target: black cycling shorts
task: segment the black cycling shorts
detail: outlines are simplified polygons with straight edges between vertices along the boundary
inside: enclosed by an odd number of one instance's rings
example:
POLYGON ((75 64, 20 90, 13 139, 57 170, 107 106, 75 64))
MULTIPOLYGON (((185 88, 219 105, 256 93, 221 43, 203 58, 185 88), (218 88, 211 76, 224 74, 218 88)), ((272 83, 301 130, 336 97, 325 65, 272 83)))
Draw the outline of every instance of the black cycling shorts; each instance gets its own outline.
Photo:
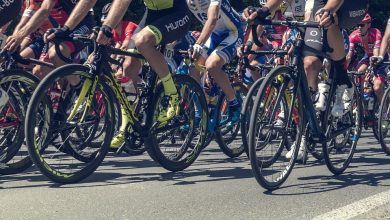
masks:
POLYGON ((186 1, 179 1, 173 8, 162 10, 153 10, 147 9, 147 15, 145 25, 148 30, 153 33, 156 39, 156 45, 164 45, 180 39, 189 31, 190 25, 190 12, 187 5, 186 1))
MULTIPOLYGON (((342 29, 346 29, 351 28, 355 26, 361 22, 367 12, 368 0, 345 0, 344 2, 336 14, 337 14, 338 26, 342 29)), ((325 52, 323 45, 323 35, 322 31, 317 28, 307 28, 304 39, 305 41, 306 48, 304 51, 304 56, 319 56, 318 51, 325 52)), ((314 4, 311 17, 310 18, 311 21, 314 21, 314 16, 317 11, 325 6, 328 0, 314 0, 314 4)))

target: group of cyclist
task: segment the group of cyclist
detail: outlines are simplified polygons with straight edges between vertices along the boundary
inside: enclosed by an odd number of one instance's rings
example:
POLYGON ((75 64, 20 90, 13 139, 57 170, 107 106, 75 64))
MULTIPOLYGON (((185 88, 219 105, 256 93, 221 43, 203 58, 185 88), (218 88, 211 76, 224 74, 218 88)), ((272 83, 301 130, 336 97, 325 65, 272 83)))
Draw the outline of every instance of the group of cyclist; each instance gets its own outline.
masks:
MULTIPOLYGON (((157 74, 163 85, 165 95, 169 101, 168 107, 158 114, 158 121, 167 122, 175 116, 179 105, 179 95, 171 75, 181 63, 180 56, 167 57, 157 49, 157 45, 173 45, 173 48, 186 49, 192 46, 192 57, 198 64, 203 65, 227 98, 229 110, 228 126, 234 126, 240 119, 241 105, 223 67, 242 54, 238 49, 243 44, 250 45, 253 50, 272 50, 293 41, 294 32, 284 27, 259 26, 257 30, 262 47, 252 44, 253 39, 244 39, 244 21, 264 20, 269 17, 278 20, 292 19, 299 21, 318 21, 321 27, 307 29, 304 39, 306 46, 304 50, 304 68, 308 81, 308 85, 313 96, 318 93, 327 93, 327 87, 319 86, 318 75, 323 67, 323 54, 329 55, 337 73, 334 80, 337 85, 336 98, 332 111, 333 117, 340 117, 352 109, 351 102, 354 92, 354 88, 346 70, 358 59, 358 63, 353 67, 363 73, 370 64, 379 64, 388 58, 387 52, 390 39, 390 18, 383 38, 379 30, 371 27, 372 19, 367 11, 369 5, 367 0, 346 1, 338 0, 260 0, 261 8, 248 7, 241 15, 233 9, 228 0, 144 0, 146 10, 143 18, 138 25, 123 18, 132 0, 116 0, 103 8, 101 20, 102 24, 96 37, 97 44, 110 45, 124 50, 136 48, 157 74), (202 25, 202 31, 195 32, 189 30, 192 14, 202 25), (358 28, 346 38, 342 30, 353 28, 356 24, 358 28), (357 59, 357 47, 362 48, 363 56, 357 59), (169 58, 175 67, 170 69, 169 58)), ((58 67, 67 64, 59 56, 54 47, 45 48, 45 41, 74 34, 90 34, 95 24, 93 17, 93 7, 98 0, 16 0, 0 11, 0 25, 4 30, 9 22, 20 14, 21 18, 12 35, 8 37, 3 50, 13 52, 18 50, 23 58, 37 58, 48 61, 58 67)), ((135 85, 142 81, 138 75, 143 64, 137 58, 125 57, 119 77, 129 77, 135 85)), ((73 42, 63 42, 60 46, 61 53, 68 57, 76 58, 83 49, 83 45, 73 42)), ((111 144, 111 148, 119 148, 125 142, 125 130, 129 120, 122 110, 122 124, 111 144)), ((374 81, 374 92, 380 100, 383 96, 386 71, 382 71, 374 81)), ((42 79, 51 71, 47 67, 36 65, 33 69, 32 73, 42 79)), ((249 55, 249 59, 252 64, 267 62, 266 56, 249 55)), ((5 105, 7 98, 6 92, 0 88, 0 108, 5 105)), ((303 137, 299 150, 298 158, 302 158, 306 147, 303 137)), ((81 81, 76 78, 68 78, 70 85, 77 87, 81 81)), ((255 80, 261 77, 258 72, 248 69, 248 73, 255 80)), ((194 71, 193 77, 199 82, 201 77, 199 72, 194 71)), ((319 111, 324 107, 317 104, 319 111)))

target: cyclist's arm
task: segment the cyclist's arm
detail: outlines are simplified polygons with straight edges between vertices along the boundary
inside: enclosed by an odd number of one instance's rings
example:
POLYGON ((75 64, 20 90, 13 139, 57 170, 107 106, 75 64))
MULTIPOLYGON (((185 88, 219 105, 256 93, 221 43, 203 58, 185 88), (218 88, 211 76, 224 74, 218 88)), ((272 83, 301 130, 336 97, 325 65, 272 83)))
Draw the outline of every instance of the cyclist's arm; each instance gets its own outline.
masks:
POLYGON ((216 25, 218 18, 220 7, 220 2, 215 2, 214 5, 212 1, 208 10, 207 16, 207 20, 197 41, 195 43, 203 46, 209 38, 216 25))
POLYGON ((284 1, 282 0, 268 0, 264 7, 267 7, 268 8, 270 12, 274 12, 278 9, 279 5, 284 1))
POLYGON ((390 21, 387 25, 386 30, 382 39, 382 41, 379 54, 381 56, 385 56, 386 53, 389 45, 390 37, 390 21))
POLYGON ((373 56, 379 56, 379 53, 381 45, 382 37, 381 33, 377 28, 376 30, 375 39, 373 51, 373 56))
POLYGON ((22 27, 26 25, 30 18, 31 17, 22 16, 21 20, 20 21, 17 26, 16 26, 14 31, 13 34, 16 34, 22 27))
POLYGON ((343 4, 344 0, 328 0, 326 4, 323 8, 328 10, 333 13, 337 12, 337 11, 340 7, 343 4))
POLYGON ((26 25, 25 25, 16 33, 23 37, 27 37, 30 34, 38 29, 48 17, 50 13, 50 12, 54 7, 56 3, 54 2, 56 1, 48 0, 44 0, 41 6, 36 12, 29 20, 26 25))
POLYGON ((109 13, 103 25, 105 25, 111 28, 113 28, 117 26, 122 20, 132 0, 115 0, 112 5, 109 13))
POLYGON ((348 53, 346 57, 346 66, 348 67, 352 59, 354 53, 355 47, 355 43, 352 33, 349 38, 350 44, 348 53))
POLYGON ((89 12, 91 8, 93 8, 97 0, 80 0, 75 7, 71 13, 69 17, 64 26, 69 27, 70 30, 72 30, 76 28, 87 15, 89 12))

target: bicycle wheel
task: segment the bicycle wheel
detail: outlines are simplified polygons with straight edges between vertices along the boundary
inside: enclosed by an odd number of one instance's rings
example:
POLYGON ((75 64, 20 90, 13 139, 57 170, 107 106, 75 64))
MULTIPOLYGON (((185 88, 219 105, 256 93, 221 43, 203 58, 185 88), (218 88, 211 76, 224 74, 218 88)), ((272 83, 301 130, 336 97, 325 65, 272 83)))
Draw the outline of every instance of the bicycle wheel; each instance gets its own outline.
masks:
MULTIPOLYGON (((240 137, 240 128, 241 122, 239 122, 232 128, 228 128, 225 126, 227 122, 229 112, 228 101, 223 93, 220 97, 218 110, 220 114, 218 114, 217 123, 218 126, 215 133, 215 139, 221 149, 224 153, 226 155, 232 158, 240 156, 245 150, 244 146, 242 143, 242 137, 240 137)), ((242 105, 246 97, 248 91, 246 87, 241 83, 233 83, 232 86, 236 93, 236 97, 240 104, 242 105)))
POLYGON ((248 92, 245 100, 244 101, 243 106, 241 112, 241 118, 240 123, 241 135, 244 148, 245 152, 249 158, 248 143, 248 136, 249 138, 248 132, 249 128, 251 111, 253 108, 253 104, 258 91, 264 78, 260 78, 252 85, 248 92))
POLYGON ((359 96, 356 89, 351 104, 353 109, 341 117, 336 117, 332 116, 331 112, 333 105, 335 101, 335 95, 332 96, 326 110, 324 120, 322 123, 326 126, 328 133, 330 137, 330 140, 322 144, 323 146, 324 159, 328 168, 333 174, 338 175, 344 172, 349 165, 352 159, 359 137, 361 127, 362 113, 362 108, 361 103, 359 100, 359 96))
POLYGON ((266 76, 257 93, 250 119, 249 132, 249 156, 251 163, 252 170, 256 179, 261 186, 269 190, 272 190, 277 188, 286 181, 294 166, 300 144, 303 131, 304 119, 301 103, 301 98, 299 90, 296 86, 297 82, 293 80, 297 78, 291 76, 292 70, 286 66, 281 66, 274 69, 266 76), (286 155, 289 150, 293 149, 290 159, 286 155), (280 120, 282 114, 285 120, 280 120))
POLYGON ((32 162, 28 154, 27 148, 24 144, 24 124, 28 100, 29 100, 33 90, 35 89, 39 82, 37 78, 27 72, 20 70, 8 70, 0 73, 0 86, 5 91, 6 91, 9 97, 9 101, 1 111, 0 116, 0 174, 5 175, 13 174, 21 172, 32 166, 32 162))
POLYGON ((386 154, 390 155, 390 138, 389 140, 390 135, 389 131, 390 117, 390 88, 388 88, 385 92, 380 105, 379 112, 378 126, 379 132, 378 131, 379 141, 383 150, 386 154))
MULTIPOLYGON (((151 157, 159 163, 166 169, 172 171, 177 171, 185 169, 193 163, 199 155, 203 147, 207 129, 208 116, 206 100, 202 89, 198 83, 190 77, 185 75, 174 75, 174 80, 180 96, 180 109, 179 114, 172 119, 168 124, 161 126, 155 126, 151 128, 149 137, 145 138, 144 142, 151 157), (195 115, 202 116, 196 119, 195 115), (196 110, 199 113, 195 114, 196 110)), ((164 95, 163 87, 159 83, 156 94, 149 111, 147 121, 147 125, 157 125, 157 118, 161 110, 165 103, 163 99, 164 95)))
POLYGON ((93 77, 90 76, 88 67, 80 65, 66 65, 53 71, 39 84, 32 97, 27 111, 25 127, 25 135, 29 153, 34 163, 42 173, 54 182, 63 183, 72 183, 80 181, 88 176, 96 170, 103 160, 108 150, 110 142, 113 136, 114 124, 114 104, 113 94, 109 87, 103 82, 99 81, 94 92, 90 91, 93 77), (99 127, 104 127, 104 134, 99 137, 102 145, 97 147, 92 144, 99 127), (61 97, 54 97, 51 92, 53 87, 59 86, 61 97), (105 114, 102 118, 100 113, 101 109, 92 103, 104 103, 105 114), (69 79, 82 82, 74 88, 67 83, 69 79), (81 154, 84 156, 88 155, 89 159, 84 161, 79 158, 81 154), (97 99, 99 92, 102 96, 100 102, 97 99), (69 100, 77 100, 75 103, 69 100))

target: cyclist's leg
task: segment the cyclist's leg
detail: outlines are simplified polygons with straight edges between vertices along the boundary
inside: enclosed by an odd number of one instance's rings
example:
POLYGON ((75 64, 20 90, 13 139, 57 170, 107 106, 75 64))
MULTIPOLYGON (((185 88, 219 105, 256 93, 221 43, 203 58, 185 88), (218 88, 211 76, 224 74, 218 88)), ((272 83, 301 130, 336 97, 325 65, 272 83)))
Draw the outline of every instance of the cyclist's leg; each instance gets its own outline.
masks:
POLYGON ((374 78, 373 88, 376 96, 378 100, 377 99, 378 103, 380 103, 384 94, 386 79, 387 78, 386 75, 385 67, 384 66, 377 68, 377 72, 378 76, 374 78))
POLYGON ((139 77, 139 73, 142 66, 140 61, 138 59, 131 57, 126 57, 124 62, 123 65, 123 70, 126 76, 130 78, 134 84, 135 87, 137 83, 141 82, 141 78, 139 77))
POLYGON ((151 66, 153 70, 157 73, 163 84, 165 94, 169 97, 169 107, 159 115, 159 121, 164 122, 169 120, 175 116, 178 108, 178 98, 177 91, 170 72, 166 64, 164 56, 155 47, 156 45, 169 43, 179 39, 187 33, 190 24, 189 21, 190 19, 188 10, 186 4, 184 10, 172 10, 171 13, 163 13, 167 15, 161 17, 159 12, 150 12, 151 18, 146 21, 148 26, 141 30, 137 35, 135 41, 135 45, 151 66))

